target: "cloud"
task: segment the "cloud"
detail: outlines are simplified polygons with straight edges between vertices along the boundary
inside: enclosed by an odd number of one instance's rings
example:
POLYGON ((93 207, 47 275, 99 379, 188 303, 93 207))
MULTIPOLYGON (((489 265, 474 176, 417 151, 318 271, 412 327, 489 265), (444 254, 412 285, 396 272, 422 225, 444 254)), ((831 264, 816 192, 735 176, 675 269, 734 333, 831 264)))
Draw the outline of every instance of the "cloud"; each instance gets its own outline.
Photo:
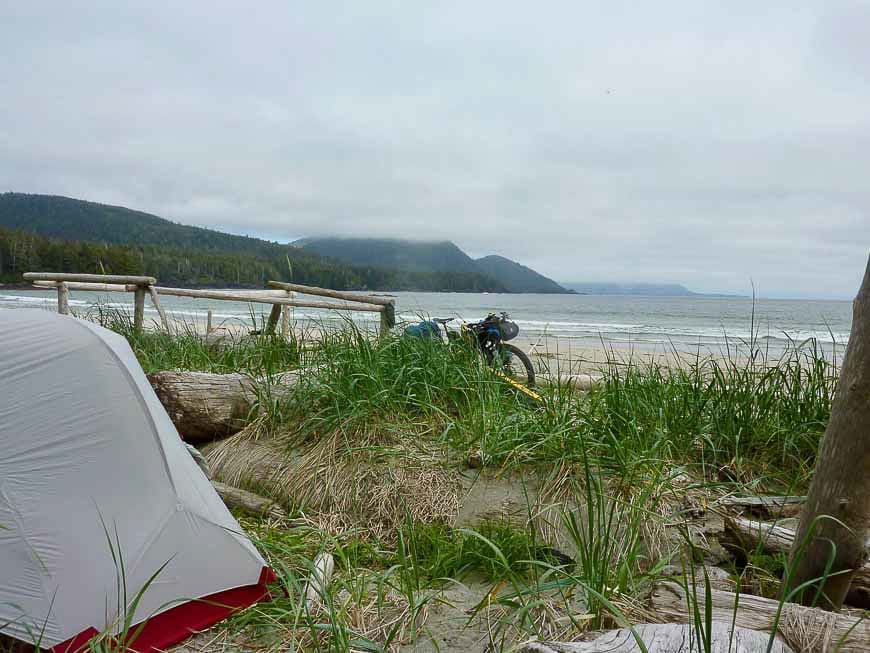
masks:
POLYGON ((333 234, 449 238, 474 253, 502 252, 561 280, 642 280, 683 282, 700 290, 746 291, 752 278, 762 293, 850 297, 857 287, 870 247, 870 12, 866 5, 835 2, 624 3, 552 2, 513 5, 502 3, 263 3, 248 6, 222 2, 56 4, 8 3, 1 11, 0 189, 53 193, 126 205, 180 221, 284 240, 304 235, 333 234))

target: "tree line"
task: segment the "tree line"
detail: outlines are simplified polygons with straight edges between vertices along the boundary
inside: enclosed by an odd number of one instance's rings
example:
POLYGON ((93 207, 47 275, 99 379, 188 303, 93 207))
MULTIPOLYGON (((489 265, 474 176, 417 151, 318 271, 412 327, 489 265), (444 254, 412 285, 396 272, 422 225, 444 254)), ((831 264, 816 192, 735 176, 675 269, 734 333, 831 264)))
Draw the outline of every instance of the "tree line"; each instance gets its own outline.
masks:
POLYGON ((465 272, 421 272, 362 266, 352 266, 327 258, 319 257, 290 246, 275 249, 272 253, 257 254, 151 245, 142 246, 52 238, 17 229, 0 228, 0 281, 7 283, 21 282, 21 275, 28 271, 75 272, 83 273, 145 275, 156 277, 162 285, 253 288, 260 288, 269 280, 278 280, 345 290, 406 290, 460 292, 499 292, 505 290, 498 282, 483 275, 465 272))

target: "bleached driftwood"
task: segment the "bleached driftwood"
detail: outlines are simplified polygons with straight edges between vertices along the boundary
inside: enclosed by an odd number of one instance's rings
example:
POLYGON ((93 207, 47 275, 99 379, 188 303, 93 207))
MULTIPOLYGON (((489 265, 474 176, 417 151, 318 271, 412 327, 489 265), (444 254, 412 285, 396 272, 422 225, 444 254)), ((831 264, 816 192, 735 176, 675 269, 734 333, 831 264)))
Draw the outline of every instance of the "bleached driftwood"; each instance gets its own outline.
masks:
MULTIPOLYGON (((529 642, 520 649, 523 653, 639 653, 643 650, 638 646, 635 634, 641 639, 648 653, 689 653, 706 650, 693 626, 680 624, 641 624, 633 627, 634 634, 626 628, 594 634, 594 639, 577 642, 529 642)), ((710 635, 710 653, 793 653, 792 649, 777 638, 768 650, 770 634, 738 627, 732 631, 729 624, 714 621, 710 635)))
POLYGON ((764 518, 773 518, 792 517, 799 514, 806 500, 806 496, 726 496, 716 502, 717 506, 743 510, 764 518))
POLYGON ((170 325, 166 314, 161 305, 158 294, 153 286, 148 286, 147 289, 153 305, 158 313, 163 327, 168 333, 170 330, 170 325))
POLYGON ((67 315, 70 313, 69 306, 69 290, 68 285, 64 282, 59 282, 57 286, 57 296, 58 314, 67 315))
POLYGON ((354 293, 298 284, 273 281, 266 282, 271 288, 282 289, 289 293, 293 292, 342 300, 346 302, 359 302, 369 305, 376 305, 380 307, 380 332, 382 336, 387 334, 396 323, 395 314, 395 303, 393 299, 371 295, 362 295, 354 293))
MULTIPOLYGON (((795 537, 795 531, 774 523, 762 522, 739 517, 730 517, 725 520, 726 531, 745 549, 752 549, 760 544, 765 551, 786 553, 790 551, 795 537)), ((870 563, 866 563, 857 569, 854 575, 846 597, 846 604, 870 610, 870 563)), ((866 547, 870 548, 870 542, 865 542, 866 547)))
POLYGON ((774 509, 788 505, 798 505, 803 504, 806 500, 806 496, 737 496, 733 495, 724 497, 717 502, 717 505, 728 506, 770 508, 774 509))
POLYGON ((365 295, 344 291, 340 291, 318 287, 275 281, 268 281, 267 285, 272 288, 279 289, 290 292, 295 292, 317 296, 321 296, 348 301, 382 305, 383 306, 388 306, 394 303, 394 299, 371 295, 365 295))
POLYGON ((28 272, 23 274, 24 279, 30 281, 59 281, 94 283, 117 284, 130 284, 138 286, 142 286, 153 285, 158 283, 154 277, 144 276, 114 275, 41 272, 28 272))
POLYGON ((283 519, 287 517, 286 511, 278 504, 270 499, 248 491, 216 481, 212 481, 213 486, 227 507, 243 510, 257 516, 283 519))
POLYGON ((772 522, 763 522, 740 517, 729 517, 725 519, 725 530, 738 542, 753 548, 761 542, 763 550, 775 552, 785 552, 789 551, 794 540, 794 531, 790 529, 772 522))
POLYGON ((318 308, 345 311, 375 312, 379 313, 384 311, 386 307, 375 304, 364 304, 352 302, 331 302, 307 301, 261 293, 211 290, 185 289, 159 286, 154 288, 162 295, 256 303, 262 303, 276 305, 283 305, 307 308, 318 308))
MULTIPOLYGON (((257 400, 257 389, 258 381, 241 374, 218 374, 188 371, 162 371, 149 375, 149 380, 157 395, 182 437, 188 442, 203 442, 225 437, 241 430, 245 425, 251 410, 257 400)), ((299 372, 287 372, 267 380, 273 397, 285 396, 299 381, 299 372)))
POLYGON ((323 603, 334 569, 334 558, 329 552, 322 552, 316 556, 313 565, 312 572, 306 584, 306 599, 310 607, 323 603))
POLYGON ((282 519, 287 517, 286 511, 279 505, 275 501, 246 490, 213 480, 210 466, 204 455, 189 443, 185 443, 186 449, 212 485, 227 507, 240 509, 258 516, 282 519))
POLYGON ((86 282, 69 282, 47 281, 34 280, 31 285, 38 288, 56 288, 60 283, 65 283, 70 290, 79 290, 99 292, 134 292, 137 286, 133 284, 117 284, 86 282))
MULTIPOLYGON (((833 613, 790 603, 783 605, 780 612, 779 601, 742 593, 735 612, 736 594, 727 591, 711 590, 712 622, 733 623, 738 627, 771 633, 776 622, 778 633, 796 653, 815 651, 839 651, 843 653, 858 653, 870 650, 870 623, 859 617, 833 613)), ((650 598, 650 608, 655 615, 663 620, 679 623, 693 623, 693 609, 688 606, 685 592, 679 584, 668 582, 656 583, 650 598)), ((696 588, 697 605, 703 620, 705 613, 706 594, 704 588, 696 588)))
POLYGON ((145 297, 147 293, 145 286, 138 286, 134 292, 133 329, 138 332, 141 332, 144 326, 144 309, 145 297))
POLYGON ((285 340, 289 338, 290 332, 290 319, 291 311, 290 307, 286 306, 281 306, 281 335, 285 340))

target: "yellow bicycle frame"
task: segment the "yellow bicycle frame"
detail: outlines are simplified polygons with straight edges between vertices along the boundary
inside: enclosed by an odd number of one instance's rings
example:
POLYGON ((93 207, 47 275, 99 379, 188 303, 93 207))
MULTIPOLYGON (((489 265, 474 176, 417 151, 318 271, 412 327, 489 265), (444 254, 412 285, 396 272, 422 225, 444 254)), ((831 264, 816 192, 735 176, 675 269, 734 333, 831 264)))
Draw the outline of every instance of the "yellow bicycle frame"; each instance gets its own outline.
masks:
MULTIPOLYGON (((538 393, 493 367, 492 372, 501 378, 518 391, 534 400, 539 402, 543 401, 543 397, 538 393)), ((460 324, 460 332, 463 337, 473 336, 469 327, 465 324, 460 324)))

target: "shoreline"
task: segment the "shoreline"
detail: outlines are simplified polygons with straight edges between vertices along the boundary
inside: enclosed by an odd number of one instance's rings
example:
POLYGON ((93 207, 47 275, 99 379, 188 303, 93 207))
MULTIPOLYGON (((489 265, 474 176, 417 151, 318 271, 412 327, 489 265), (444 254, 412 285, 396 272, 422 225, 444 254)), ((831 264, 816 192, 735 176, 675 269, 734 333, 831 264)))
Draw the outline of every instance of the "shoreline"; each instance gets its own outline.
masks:
MULTIPOLYGON (((750 354, 732 346, 730 354, 700 345, 689 351, 658 343, 638 343, 601 339, 597 345, 579 343, 573 338, 549 334, 537 335, 525 335, 521 333, 512 343, 528 353, 539 373, 564 377, 579 376, 599 376, 609 369, 635 366, 644 367, 652 365, 664 369, 690 369, 693 365, 708 363, 746 365, 752 360, 750 354)), ((232 340, 249 335, 252 330, 249 322, 240 318, 216 320, 211 332, 206 333, 205 319, 185 320, 181 324, 203 337, 219 340, 225 338, 232 340)), ((299 342, 315 341, 330 333, 342 330, 342 325, 336 323, 324 329, 322 324, 305 321, 291 322, 291 331, 299 342)), ((378 330, 374 324, 357 325, 362 332, 374 338, 378 338, 378 330)), ((761 359, 767 364, 773 364, 781 358, 774 352, 767 352, 761 359)), ((159 329, 160 325, 155 320, 146 320, 146 324, 159 329)), ((280 334, 280 323, 277 330, 280 334)))
MULTIPOLYGON (((750 354, 750 341, 745 328, 714 336, 708 326, 698 325, 698 333, 693 332, 692 311, 687 310, 686 329, 672 319, 664 319, 660 325, 647 315, 594 315, 567 311, 563 319, 552 314, 552 303, 522 302, 518 305, 507 307, 521 328, 515 343, 534 357, 537 366, 587 370, 612 364, 651 363, 667 367, 688 367, 696 360, 712 358, 721 361, 745 362, 750 354), (644 325, 636 330, 626 328, 630 324, 644 325)), ((183 330, 190 329, 204 334, 209 308, 213 315, 213 327, 227 335, 237 336, 263 327, 269 308, 265 305, 255 305, 251 313, 242 313, 236 302, 174 306, 170 303, 163 306, 173 322, 183 330)), ((768 361, 774 361, 800 347, 817 347, 830 360, 841 360, 846 343, 838 338, 834 343, 821 337, 794 339, 775 336, 769 327, 752 341, 755 351, 760 351, 768 361)), ((336 313, 322 314, 297 308, 290 316, 296 334, 311 339, 321 332, 342 328, 347 324, 346 317, 336 313)), ((0 286, 0 295, 22 293, 22 301, 0 302, 0 309, 15 310, 20 307, 30 306, 53 310, 55 290, 15 285, 0 286)), ((75 292, 74 313, 96 312, 98 306, 129 313, 133 301, 129 295, 93 297, 75 292)), ((425 318, 427 314, 413 311, 414 299, 397 295, 399 330, 406 324, 425 318)), ((459 304, 454 315, 459 317, 491 310, 500 302, 476 302, 459 304)), ((354 315, 351 322, 364 332, 377 332, 377 321, 354 315)), ((432 314, 449 314, 442 306, 451 305, 451 299, 443 299, 439 310, 436 299, 432 314)), ((146 303, 146 322, 150 324, 157 319, 157 312, 146 303)), ((805 327, 811 332, 815 324, 805 327)))

